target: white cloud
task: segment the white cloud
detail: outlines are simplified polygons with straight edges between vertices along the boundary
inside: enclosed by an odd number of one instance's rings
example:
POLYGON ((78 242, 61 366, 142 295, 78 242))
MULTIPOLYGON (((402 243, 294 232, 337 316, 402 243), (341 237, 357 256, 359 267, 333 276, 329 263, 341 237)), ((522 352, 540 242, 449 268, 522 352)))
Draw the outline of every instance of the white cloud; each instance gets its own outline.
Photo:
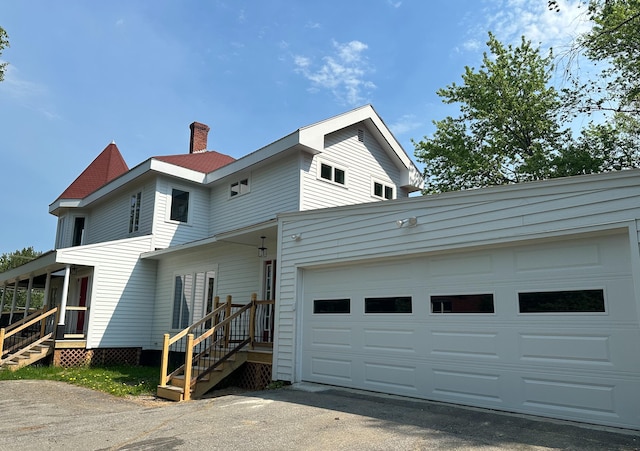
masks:
POLYGON ((343 103, 354 106, 366 102, 366 92, 376 88, 375 84, 366 78, 373 71, 363 53, 369 46, 359 41, 355 40, 347 43, 332 42, 334 53, 322 58, 322 63, 320 67, 314 69, 313 61, 307 57, 299 55, 294 56, 294 62, 297 72, 301 74, 312 83, 312 92, 321 89, 326 89, 330 91, 343 103))
MULTIPOLYGON (((49 119, 55 119, 60 118, 58 114, 54 112, 47 99, 49 95, 48 89, 43 85, 26 80, 20 77, 18 69, 13 64, 6 67, 4 80, 0 85, 0 100, 5 95, 9 98, 13 99, 18 105, 39 112, 49 119)), ((5 63, 1 59, 0 64, 5 63)))
POLYGON ((421 128, 423 128, 424 124, 416 118, 416 116, 412 114, 406 114, 397 119, 397 120, 388 126, 395 135, 401 135, 414 130, 421 128))
POLYGON ((394 8, 398 8, 402 5, 402 1, 397 1, 387 0, 387 3, 394 8))

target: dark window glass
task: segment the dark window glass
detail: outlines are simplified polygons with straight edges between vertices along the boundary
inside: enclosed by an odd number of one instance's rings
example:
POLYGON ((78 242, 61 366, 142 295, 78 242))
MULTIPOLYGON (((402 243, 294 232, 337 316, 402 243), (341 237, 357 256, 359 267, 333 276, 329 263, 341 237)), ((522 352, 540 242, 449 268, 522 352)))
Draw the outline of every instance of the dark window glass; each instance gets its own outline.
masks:
POLYGON ((332 180, 332 167, 330 166, 325 164, 321 164, 321 178, 329 180, 332 180))
POLYGON ((172 189, 172 195, 171 212, 170 219, 175 221, 184 222, 184 223, 188 222, 188 212, 189 196, 189 192, 176 189, 172 189))
POLYGON ((85 226, 85 217, 76 217, 75 220, 72 246, 78 246, 82 244, 85 226))
POLYGON ((605 312, 604 299, 604 294, 603 290, 576 290, 574 291, 536 292, 526 293, 518 293, 520 313, 569 312, 605 312))
POLYGON ((350 299, 326 299, 314 300, 314 314, 337 313, 343 314, 346 313, 350 313, 350 299))
POLYGON ((412 297, 407 296, 405 297, 391 297, 369 298, 365 298, 365 313, 412 313, 412 297))
POLYGON ((393 197, 393 188, 391 187, 385 186, 385 196, 384 194, 385 199, 392 199, 393 197))
POLYGON ((345 171, 341 169, 336 168, 334 172, 335 172, 335 176, 334 181, 337 183, 345 185, 345 171))
POLYGON ((383 197, 383 185, 379 183, 375 182, 374 183, 374 195, 378 197, 383 197))
POLYGON ((479 294, 475 295, 443 295, 431 296, 431 307, 432 313, 494 313, 494 301, 493 294, 479 294))

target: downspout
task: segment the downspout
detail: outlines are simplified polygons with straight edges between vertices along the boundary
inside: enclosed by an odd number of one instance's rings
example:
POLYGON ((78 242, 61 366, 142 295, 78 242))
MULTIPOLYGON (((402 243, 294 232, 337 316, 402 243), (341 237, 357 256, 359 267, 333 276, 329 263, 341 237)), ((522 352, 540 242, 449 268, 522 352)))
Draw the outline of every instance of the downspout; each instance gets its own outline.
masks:
POLYGON ((56 339, 64 339, 65 322, 67 299, 69 286, 70 272, 70 266, 68 263, 65 267, 65 271, 60 309, 59 314, 59 320, 56 332, 56 339))

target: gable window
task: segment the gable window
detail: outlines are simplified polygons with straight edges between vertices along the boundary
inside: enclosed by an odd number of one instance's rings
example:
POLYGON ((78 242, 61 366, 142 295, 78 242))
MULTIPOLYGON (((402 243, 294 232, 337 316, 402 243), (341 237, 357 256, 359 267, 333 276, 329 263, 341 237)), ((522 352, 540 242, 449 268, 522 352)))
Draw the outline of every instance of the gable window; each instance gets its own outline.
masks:
POLYGON ((245 194, 250 192, 249 181, 250 179, 247 178, 231 183, 230 188, 230 197, 234 197, 240 195, 245 194))
POLYGON ((375 197, 389 200, 394 198, 394 187, 388 184, 381 182, 377 181, 373 181, 373 191, 372 195, 375 197))
POLYGON ((74 221, 74 230, 73 235, 72 246, 79 246, 83 244, 84 233, 85 229, 85 217, 76 217, 74 221))
POLYGON ((171 205, 170 216, 170 220, 175 221, 186 223, 188 222, 189 194, 189 192, 174 188, 172 191, 171 205))
POLYGON ((365 298, 365 313, 412 313, 412 296, 400 296, 398 297, 385 297, 365 298))
POLYGON ((328 181, 338 184, 342 185, 346 185, 346 169, 324 162, 320 162, 319 173, 319 178, 328 181))
POLYGON ((137 232, 139 229, 140 209, 141 205, 141 191, 131 196, 130 210, 129 233, 137 232))

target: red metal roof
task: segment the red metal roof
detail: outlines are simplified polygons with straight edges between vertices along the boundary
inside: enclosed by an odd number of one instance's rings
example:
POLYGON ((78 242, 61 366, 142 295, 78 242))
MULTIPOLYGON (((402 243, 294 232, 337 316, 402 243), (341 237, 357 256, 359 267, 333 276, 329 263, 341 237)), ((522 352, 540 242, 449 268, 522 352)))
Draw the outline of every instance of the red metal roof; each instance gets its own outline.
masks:
POLYGON ((195 153, 153 157, 154 159, 179 166, 200 172, 206 173, 211 172, 236 160, 233 157, 219 153, 215 151, 206 151, 195 153))
POLYGON ((120 152, 115 143, 110 143, 95 159, 74 181, 57 199, 81 199, 92 193, 114 179, 129 171, 129 169, 120 152))

